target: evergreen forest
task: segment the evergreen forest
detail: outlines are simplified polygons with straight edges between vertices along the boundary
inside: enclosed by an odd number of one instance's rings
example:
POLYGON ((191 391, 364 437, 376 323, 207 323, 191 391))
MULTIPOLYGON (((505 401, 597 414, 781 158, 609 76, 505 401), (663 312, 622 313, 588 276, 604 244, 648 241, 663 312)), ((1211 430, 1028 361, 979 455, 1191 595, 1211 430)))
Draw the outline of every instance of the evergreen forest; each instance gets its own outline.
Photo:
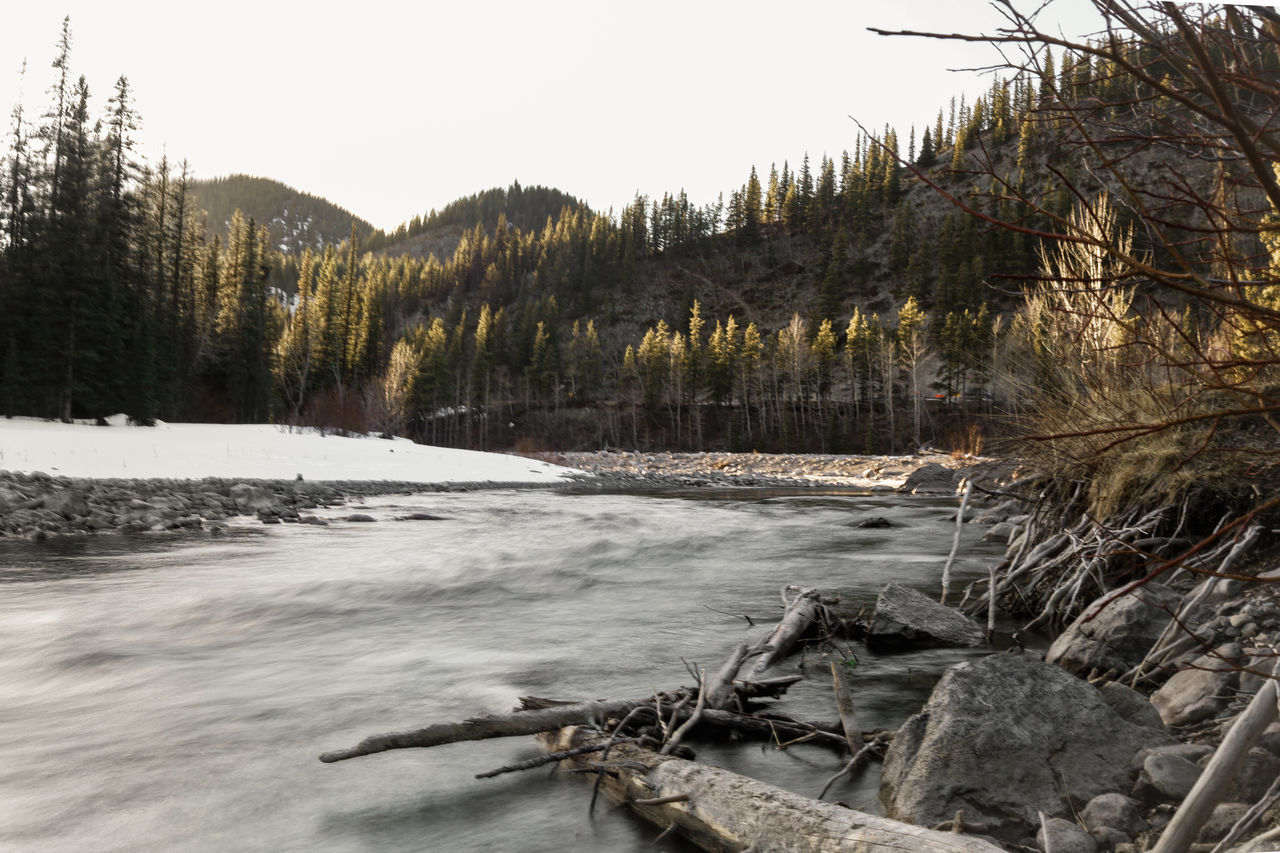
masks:
MULTIPOLYGON (((1123 67, 1149 68, 1159 58, 1144 38, 1130 35, 1109 60, 1087 50, 1047 49, 1032 64, 995 77, 982 97, 925 107, 918 128, 852 128, 849 151, 743 168, 743 182, 709 205, 694 205, 681 190, 636 198, 622 210, 596 211, 561 189, 514 184, 478 192, 383 233, 336 205, 262 177, 196 178, 187 162, 142 163, 136 152, 139 121, 127 77, 119 77, 102 100, 73 71, 68 22, 53 53, 58 80, 41 111, 15 104, 0 167, 0 412, 60 419, 95 419, 124 411, 138 424, 166 421, 266 422, 408 436, 424 442, 482 449, 550 450, 613 447, 888 453, 930 445, 975 450, 982 437, 1002 434, 1028 407, 1026 392, 1046 376, 1046 327, 1030 293, 1054 268, 1052 238, 1072 222, 1081 198, 1123 189, 1121 180, 1089 165, 1108 153, 1066 144, 1086 107, 1090 121, 1103 124, 1161 95, 1123 67)), ((1130 206, 1113 206, 1107 228, 1133 242, 1135 254, 1167 259, 1169 243, 1148 240, 1130 206)), ((1158 171, 1159 145, 1126 148, 1127 176, 1158 171)), ((1185 180, 1213 187, 1222 170, 1206 159, 1186 166, 1185 180)), ((1167 225, 1194 231, 1191 213, 1171 209, 1167 225)), ((1128 296, 1133 307, 1157 298, 1136 281, 1128 296)), ((1265 255, 1258 235, 1245 236, 1244 254, 1265 255)), ((1175 301, 1147 303, 1154 312, 1187 310, 1175 301)))

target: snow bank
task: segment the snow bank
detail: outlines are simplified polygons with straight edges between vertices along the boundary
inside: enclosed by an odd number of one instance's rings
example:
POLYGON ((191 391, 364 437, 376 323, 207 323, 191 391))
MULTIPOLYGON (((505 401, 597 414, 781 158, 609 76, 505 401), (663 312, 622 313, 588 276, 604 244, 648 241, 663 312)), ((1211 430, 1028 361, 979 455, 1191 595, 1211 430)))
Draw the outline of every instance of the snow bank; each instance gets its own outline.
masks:
POLYGON ((128 427, 123 417, 114 417, 105 428, 84 423, 66 424, 27 418, 0 419, 0 470, 23 472, 42 471, 53 476, 96 478, 161 478, 198 479, 206 477, 261 479, 353 480, 385 480, 430 483, 490 482, 540 484, 555 483, 576 470, 514 456, 418 445, 404 439, 348 438, 271 425, 159 424, 154 427, 128 427))

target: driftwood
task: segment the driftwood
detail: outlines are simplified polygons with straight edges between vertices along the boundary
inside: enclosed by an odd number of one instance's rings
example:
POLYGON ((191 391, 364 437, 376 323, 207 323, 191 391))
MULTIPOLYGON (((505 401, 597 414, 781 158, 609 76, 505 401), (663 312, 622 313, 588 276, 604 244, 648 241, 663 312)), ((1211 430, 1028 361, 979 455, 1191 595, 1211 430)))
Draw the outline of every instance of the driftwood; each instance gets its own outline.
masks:
MULTIPOLYGON (((656 753, 630 744, 617 744, 610 755, 609 772, 602 776, 602 788, 610 799, 627 805, 639 816, 667 830, 671 827, 706 850, 787 850, 791 853, 882 852, 888 848, 928 853, 994 853, 1002 849, 985 840, 953 833, 942 833, 807 798, 719 768, 656 753)), ((542 737, 545 748, 559 752, 590 745, 602 737, 588 730, 571 727, 542 737)), ((573 769, 598 771, 590 755, 577 755, 566 760, 573 769)))
POLYGON ((469 740, 537 734, 551 752, 478 775, 482 778, 557 763, 570 770, 595 775, 592 807, 601 790, 614 799, 623 799, 641 814, 712 849, 783 849, 801 851, 881 850, 888 846, 943 853, 982 853, 999 849, 986 842, 891 821, 801 797, 717 768, 700 765, 681 757, 681 741, 694 730, 767 740, 780 749, 803 742, 826 746, 853 755, 843 770, 829 781, 823 793, 840 777, 852 773, 872 755, 880 755, 892 732, 862 732, 853 717, 851 694, 839 667, 833 668, 840 722, 813 723, 774 714, 747 713, 761 696, 777 696, 803 677, 759 678, 761 672, 784 657, 826 617, 817 590, 803 590, 787 603, 785 614, 769 636, 753 647, 739 645, 715 673, 699 670, 697 687, 661 693, 643 699, 577 702, 522 696, 519 710, 369 737, 352 748, 324 753, 320 760, 329 763, 393 749, 429 747, 469 740), (750 671, 739 679, 739 670, 754 657, 750 671))
POLYGON ((565 726, 601 723, 609 716, 624 715, 647 700, 615 700, 602 702, 589 702, 566 704, 540 709, 477 717, 457 723, 439 723, 415 730, 377 735, 366 738, 352 748, 327 752, 320 756, 321 762, 330 763, 395 749, 432 747, 457 742, 536 734, 565 726))
POLYGON ((786 657, 798 642, 804 638, 820 621, 822 610, 820 595, 816 589, 802 590, 787 606, 784 615, 772 632, 760 646, 760 653, 745 676, 745 680, 753 680, 774 663, 786 657))

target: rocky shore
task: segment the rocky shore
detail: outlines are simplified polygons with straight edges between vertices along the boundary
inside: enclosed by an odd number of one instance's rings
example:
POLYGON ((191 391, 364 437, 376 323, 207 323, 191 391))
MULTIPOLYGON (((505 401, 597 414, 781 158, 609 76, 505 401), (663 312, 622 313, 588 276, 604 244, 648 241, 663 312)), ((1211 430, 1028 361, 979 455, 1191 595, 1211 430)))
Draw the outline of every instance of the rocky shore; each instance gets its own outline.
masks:
POLYGON ((844 488, 883 491, 899 490, 916 474, 916 484, 929 483, 920 490, 953 494, 960 478, 956 473, 972 467, 976 460, 957 459, 942 453, 924 453, 908 456, 860 456, 817 454, 774 454, 711 452, 695 453, 598 451, 584 452, 531 454, 535 458, 589 472, 586 481, 608 487, 633 488, 704 488, 741 487, 764 488, 844 488))
POLYGON ((392 481, 347 481, 325 482, 207 478, 199 480, 159 479, 97 479, 54 477, 38 472, 28 474, 0 472, 0 542, 6 538, 38 542, 59 538, 113 533, 138 534, 201 530, 215 533, 226 527, 228 519, 238 516, 255 517, 265 524, 296 523, 324 525, 329 522, 314 510, 345 507, 349 500, 379 495, 458 491, 504 485, 496 483, 453 484, 441 485, 392 481))
MULTIPOLYGON (((258 480, 222 478, 184 479, 101 479, 57 477, 42 473, 0 472, 0 537, 33 541, 115 532, 133 534, 179 530, 219 531, 232 516, 255 516, 264 523, 327 523, 312 510, 342 506, 351 498, 506 487, 541 488, 530 484, 490 482, 435 484, 400 481, 348 481, 258 480)), ((965 469, 948 457, 934 454, 911 457, 860 457, 807 455, 627 453, 601 452, 535 456, 541 460, 575 468, 585 473, 567 478, 562 486, 619 489, 726 487, 768 487, 777 488, 844 487, 891 491, 895 489, 950 494, 965 469)))

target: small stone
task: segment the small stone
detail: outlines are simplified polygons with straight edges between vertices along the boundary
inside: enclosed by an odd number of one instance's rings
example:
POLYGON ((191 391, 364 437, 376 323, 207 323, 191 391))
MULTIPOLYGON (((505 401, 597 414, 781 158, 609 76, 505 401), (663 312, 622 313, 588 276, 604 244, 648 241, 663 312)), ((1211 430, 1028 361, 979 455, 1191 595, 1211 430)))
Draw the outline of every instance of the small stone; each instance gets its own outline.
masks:
POLYGON ((1090 830, 1090 834, 1096 841, 1100 849, 1110 851, 1117 851, 1121 849, 1122 845, 1131 847, 1132 837, 1125 833, 1112 827, 1104 825, 1090 830))
POLYGON ((1143 764, 1143 769, 1134 789, 1135 796, 1152 803, 1160 801, 1179 802, 1185 798, 1199 777, 1201 769, 1186 759, 1176 755, 1165 753, 1155 753, 1147 757, 1143 764))
POLYGON ((1092 830, 1107 827, 1123 833, 1128 836, 1125 840, 1129 840, 1148 828, 1139 804, 1136 800, 1119 793, 1107 793, 1094 797, 1085 807, 1081 816, 1085 826, 1092 830))
POLYGON ((346 522, 368 523, 377 521, 371 515, 357 513, 350 515, 345 518, 346 522))
MULTIPOLYGON (((1270 786, 1280 775, 1280 758, 1269 751, 1255 746, 1247 755, 1243 764, 1232 780, 1231 785, 1224 798, 1225 800, 1252 803, 1261 800, 1266 794, 1270 786)), ((1209 760, 1207 756, 1200 762, 1202 766, 1209 760)))
POLYGON ((1086 831, 1073 822, 1062 818, 1050 818, 1044 821, 1036 836, 1036 841, 1041 850, 1057 853, 1097 853, 1098 846, 1096 840, 1086 831))
POLYGON ((1217 805, 1202 828, 1197 840, 1203 843, 1214 843, 1222 840, 1236 823, 1249 809, 1249 805, 1238 802, 1222 802, 1217 805))

